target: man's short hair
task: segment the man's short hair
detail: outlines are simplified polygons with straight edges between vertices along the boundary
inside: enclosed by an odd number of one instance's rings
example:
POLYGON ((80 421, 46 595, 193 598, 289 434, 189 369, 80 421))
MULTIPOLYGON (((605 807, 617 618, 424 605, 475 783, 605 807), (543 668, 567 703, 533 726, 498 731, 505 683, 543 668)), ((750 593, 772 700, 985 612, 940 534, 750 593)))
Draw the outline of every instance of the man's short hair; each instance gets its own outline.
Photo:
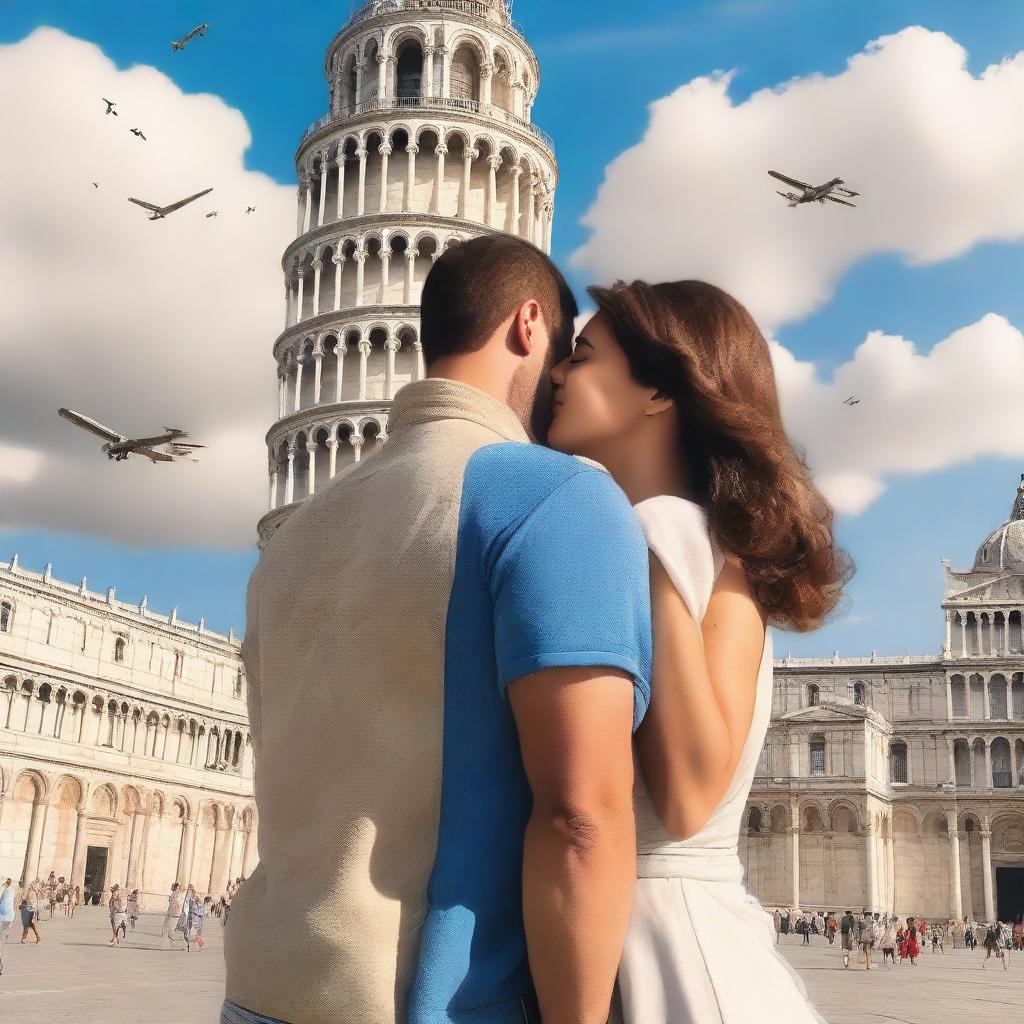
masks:
POLYGON ((514 314, 523 302, 534 299, 539 303, 552 340, 568 354, 578 308, 564 277, 548 256, 533 244, 505 233, 477 237, 451 246, 436 262, 428 274, 421 296, 421 341, 427 366, 442 356, 470 353, 481 348, 499 325, 514 314))

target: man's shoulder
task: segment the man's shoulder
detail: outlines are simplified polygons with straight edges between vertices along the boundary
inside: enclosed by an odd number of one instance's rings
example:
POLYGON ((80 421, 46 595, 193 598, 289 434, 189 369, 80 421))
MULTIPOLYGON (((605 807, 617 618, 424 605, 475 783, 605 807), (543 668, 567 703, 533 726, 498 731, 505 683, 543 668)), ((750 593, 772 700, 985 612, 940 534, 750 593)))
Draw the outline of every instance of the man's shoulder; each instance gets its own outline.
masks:
POLYGON ((591 460, 558 452, 540 445, 513 441, 487 445, 475 451, 466 465, 463 495, 468 509, 477 509, 485 515, 497 511, 505 521, 519 520, 568 485, 571 491, 584 491, 595 500, 616 503, 628 509, 628 502, 606 469, 591 460))

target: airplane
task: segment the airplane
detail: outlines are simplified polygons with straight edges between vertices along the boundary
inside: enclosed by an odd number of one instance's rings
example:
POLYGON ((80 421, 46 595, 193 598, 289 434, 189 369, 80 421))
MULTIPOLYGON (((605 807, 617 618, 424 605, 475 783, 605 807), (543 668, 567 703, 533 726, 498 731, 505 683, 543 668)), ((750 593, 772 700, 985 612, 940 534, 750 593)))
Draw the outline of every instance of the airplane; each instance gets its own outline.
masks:
POLYGON ((245 212, 246 214, 250 214, 255 212, 255 207, 253 206, 248 206, 245 212))
POLYGON ((144 141, 148 141, 143 133, 139 128, 133 128, 129 130, 132 134, 140 138, 144 141))
POLYGON ((188 43, 197 36, 202 38, 209 27, 209 23, 203 23, 190 31, 190 32, 180 39, 171 43, 173 53, 183 50, 188 43))
POLYGON ((175 462, 183 459, 198 462, 191 454, 205 445, 178 441, 189 434, 179 428, 164 427, 166 433, 158 436, 130 439, 88 417, 69 409, 61 407, 57 410, 61 417, 85 430, 106 440, 101 449, 107 456, 109 460, 124 461, 132 454, 142 455, 154 462, 175 462), (168 451, 163 452, 155 450, 156 445, 167 445, 168 451))
POLYGON ((116 104, 115 102, 105 98, 102 98, 105 103, 107 104, 107 108, 105 112, 108 115, 112 114, 115 116, 119 116, 117 111, 113 109, 116 104))
POLYGON ((219 211, 214 210, 214 211, 209 212, 205 215, 207 219, 217 217, 219 211))
POLYGON ((152 212, 149 220, 155 220, 162 219, 171 213, 212 191, 212 187, 180 200, 165 207, 160 207, 150 203, 134 198, 129 197, 129 201, 146 209, 152 212))
POLYGON ((776 192, 781 196, 789 200, 788 207, 794 207, 801 204, 815 201, 822 203, 827 199, 833 202, 852 207, 857 205, 836 196, 833 192, 849 197, 857 196, 859 193, 843 187, 844 181, 840 178, 834 178, 821 185, 813 186, 789 177, 773 170, 768 170, 769 175, 795 188, 800 189, 802 193, 788 192, 776 192))
POLYGON ((855 405, 860 403, 860 400, 852 395, 844 401, 843 404, 852 407, 855 405))

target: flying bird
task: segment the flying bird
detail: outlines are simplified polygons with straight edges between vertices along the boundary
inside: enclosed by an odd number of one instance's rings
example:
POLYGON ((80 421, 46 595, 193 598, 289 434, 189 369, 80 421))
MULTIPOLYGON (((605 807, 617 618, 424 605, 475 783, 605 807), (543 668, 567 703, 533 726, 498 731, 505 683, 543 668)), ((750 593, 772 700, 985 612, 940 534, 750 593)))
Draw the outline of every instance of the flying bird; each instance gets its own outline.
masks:
POLYGON ((150 220, 155 220, 162 219, 171 213, 207 194, 213 190, 211 187, 164 207, 160 207, 154 204, 135 198, 129 197, 129 201, 151 212, 150 220))
POLYGON ((209 27, 209 23, 204 23, 194 28, 181 39, 171 42, 172 53, 178 52, 184 49, 186 45, 196 37, 203 37, 206 31, 209 27))
POLYGON ((140 129, 136 128, 129 129, 132 134, 140 138, 144 141, 148 141, 146 137, 140 129))
POLYGON ((112 114, 115 116, 119 116, 117 111, 113 109, 116 104, 115 102, 105 98, 102 98, 105 103, 107 104, 107 108, 105 112, 108 115, 112 114))
POLYGON ((164 427, 165 434, 140 438, 129 438, 78 412, 63 407, 58 409, 59 415, 75 425, 105 440, 101 448, 109 460, 125 461, 133 454, 145 456, 153 462, 175 462, 185 458, 196 463, 194 454, 205 445, 180 441, 188 433, 178 428, 164 427), (157 451, 156 447, 165 445, 166 451, 157 451))
POLYGON ((209 212, 205 215, 207 219, 217 217, 219 212, 215 210, 209 212))
POLYGON ((245 212, 246 214, 250 214, 255 212, 255 207, 253 206, 248 206, 245 212))
POLYGON ((845 400, 844 400, 843 404, 852 407, 857 404, 860 404, 860 399, 856 398, 856 397, 852 395, 845 400))
POLYGON ((99 187, 98 183, 94 181, 92 184, 94 188, 98 189, 99 187))

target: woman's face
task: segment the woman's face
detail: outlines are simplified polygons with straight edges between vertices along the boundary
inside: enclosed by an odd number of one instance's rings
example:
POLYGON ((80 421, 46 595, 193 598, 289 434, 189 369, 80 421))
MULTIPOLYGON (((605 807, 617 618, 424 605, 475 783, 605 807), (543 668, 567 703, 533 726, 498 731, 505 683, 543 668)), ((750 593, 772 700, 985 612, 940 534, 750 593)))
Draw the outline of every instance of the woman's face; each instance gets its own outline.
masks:
POLYGON ((576 339, 572 353, 552 369, 553 395, 552 419, 547 441, 551 447, 567 453, 584 455, 599 461, 603 452, 614 444, 619 444, 641 424, 650 401, 656 390, 637 383, 631 375, 628 361, 603 314, 597 313, 586 325, 576 339))

